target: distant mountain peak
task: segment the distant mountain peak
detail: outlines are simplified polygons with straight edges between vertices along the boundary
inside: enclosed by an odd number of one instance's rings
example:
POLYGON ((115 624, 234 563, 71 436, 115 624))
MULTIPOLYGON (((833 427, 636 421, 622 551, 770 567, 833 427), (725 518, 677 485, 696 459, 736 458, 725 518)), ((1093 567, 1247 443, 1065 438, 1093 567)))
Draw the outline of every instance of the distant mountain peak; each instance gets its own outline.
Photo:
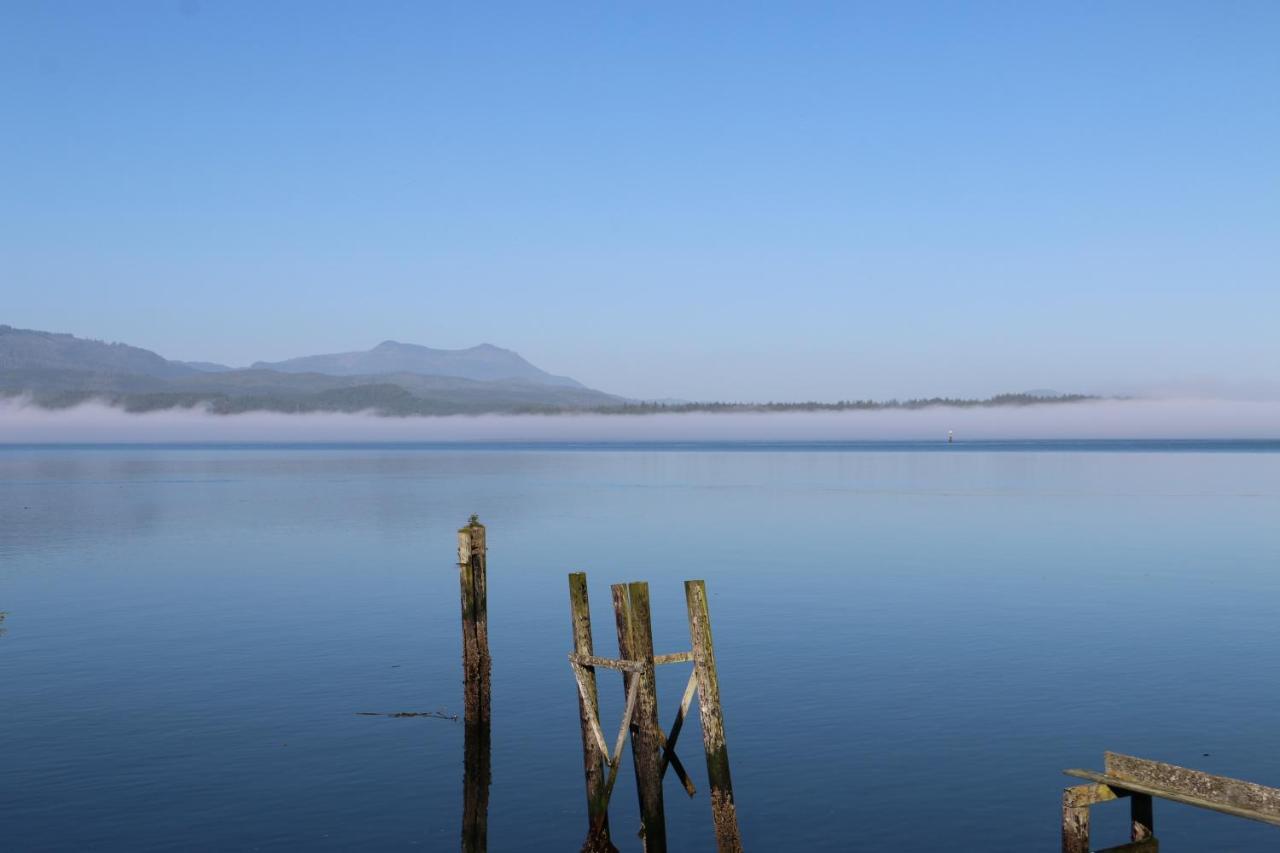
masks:
POLYGON ((194 369, 201 372, 209 372, 213 373, 230 372, 236 369, 220 363, 201 361, 180 361, 175 363, 177 363, 194 369))
POLYGON ((386 339, 367 352, 372 352, 392 350, 401 350, 415 352, 453 353, 466 353, 487 352, 515 354, 513 351, 487 342, 480 343, 472 346, 454 349, 439 348, 418 344, 404 342, 391 339, 386 339))
POLYGON ((365 351, 326 354, 300 357, 278 362, 256 362, 251 367, 291 373, 319 373, 338 376, 407 374, 461 378, 482 381, 515 380, 537 384, 583 389, 581 384, 568 377, 554 375, 540 369, 513 351, 485 343, 463 349, 440 349, 388 339, 365 351))

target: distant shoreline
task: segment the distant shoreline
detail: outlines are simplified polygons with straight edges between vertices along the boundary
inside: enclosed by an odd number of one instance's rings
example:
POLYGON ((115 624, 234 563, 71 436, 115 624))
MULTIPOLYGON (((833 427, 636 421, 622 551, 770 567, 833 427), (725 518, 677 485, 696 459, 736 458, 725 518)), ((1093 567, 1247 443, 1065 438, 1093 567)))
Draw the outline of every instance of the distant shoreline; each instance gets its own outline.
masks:
POLYGON ((290 396, 181 392, 126 392, 1 390, 0 399, 53 411, 65 410, 88 404, 99 404, 135 415, 176 410, 199 410, 212 415, 236 415, 254 413, 299 414, 370 414, 383 417, 420 417, 465 415, 621 415, 718 414, 919 410, 933 408, 962 409, 1059 405, 1113 399, 1081 394, 1038 395, 1030 394, 1001 394, 986 398, 918 398, 903 400, 859 400, 746 403, 742 402, 698 402, 678 403, 634 402, 596 406, 524 405, 500 406, 484 403, 469 404, 455 400, 410 395, 397 388, 398 393, 384 399, 362 395, 336 396, 330 393, 307 396, 290 396))
POLYGON ((521 441, 318 441, 72 442, 0 442, 0 452, 31 450, 150 450, 171 451, 194 450, 265 451, 293 450, 458 451, 518 452, 530 451, 569 452, 926 452, 957 453, 988 452, 1113 452, 1280 453, 1280 438, 1268 439, 1195 438, 1179 439, 1144 438, 1140 439, 982 439, 950 444, 943 440, 871 440, 849 441, 774 440, 630 441, 563 441, 559 440, 521 441))
POLYGON ((1093 399, 1034 405, 934 405, 799 409, 749 407, 712 410, 651 410, 641 413, 560 412, 556 413, 456 413, 450 416, 382 416, 368 412, 275 412, 213 413, 202 407, 171 408, 135 414, 94 401, 56 410, 0 398, 0 441, 10 444, 187 443, 495 443, 618 443, 640 445, 687 443, 845 444, 871 442, 942 444, 953 434, 956 447, 972 447, 984 442, 1209 441, 1280 440, 1280 401, 1093 399))

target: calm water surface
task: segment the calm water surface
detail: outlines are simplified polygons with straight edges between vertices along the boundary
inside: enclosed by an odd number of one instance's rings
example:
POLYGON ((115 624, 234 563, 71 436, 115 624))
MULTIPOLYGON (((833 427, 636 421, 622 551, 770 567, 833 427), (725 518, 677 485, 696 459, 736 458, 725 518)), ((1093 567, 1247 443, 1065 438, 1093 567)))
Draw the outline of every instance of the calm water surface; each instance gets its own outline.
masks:
MULTIPOLYGON (((568 664, 567 571, 589 572, 599 651, 613 653, 609 583, 649 580, 659 652, 687 649, 682 580, 708 581, 739 812, 749 850, 1056 850, 1062 767, 1097 767, 1108 748, 1280 785, 1280 444, 1126 443, 1108 445, 479 447, 0 447, 0 681, 0 845, 9 850, 221 850, 456 849, 461 818, 462 726, 445 720, 357 717, 357 711, 461 710, 455 530, 473 510, 489 525, 494 747, 489 833, 491 851, 577 850, 585 824, 575 690, 568 664)), ((1157 827, 1165 852, 1275 849, 1277 829, 1158 803, 1157 827)), ((673 850, 713 850, 706 791, 689 801, 672 778, 665 789, 673 850)), ((622 849, 639 849, 629 755, 613 803, 615 837, 622 849)), ((1098 808, 1096 843, 1123 841, 1124 806, 1098 808)), ((665 726, 678 700, 686 667, 666 666, 659 681, 665 726)), ((704 775, 695 726, 680 751, 701 789, 704 775)), ((604 675, 606 729, 616 725, 623 687, 604 675)))

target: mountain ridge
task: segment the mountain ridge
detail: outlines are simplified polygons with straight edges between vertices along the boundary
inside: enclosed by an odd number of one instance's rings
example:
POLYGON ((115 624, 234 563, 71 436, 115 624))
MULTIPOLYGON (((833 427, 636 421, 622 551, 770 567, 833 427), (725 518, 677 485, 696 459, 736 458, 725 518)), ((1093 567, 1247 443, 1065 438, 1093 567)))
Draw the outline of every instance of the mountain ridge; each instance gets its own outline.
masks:
POLYGON ((302 357, 281 362, 256 362, 250 368, 233 368, 212 362, 173 362, 151 351, 128 345, 0 325, 0 398, 22 398, 45 408, 65 408, 95 399, 134 412, 201 406, 220 415, 260 410, 291 413, 370 411, 387 416, 588 412, 618 415, 873 410, 943 407, 958 408, 1071 404, 1100 398, 1041 389, 980 399, 942 398, 745 403, 632 400, 582 386, 574 380, 544 372, 514 352, 487 343, 460 350, 445 350, 386 340, 370 350, 302 357))
POLYGON ((197 372, 195 368, 171 361, 149 350, 121 343, 77 337, 71 334, 17 328, 7 325, 0 325, 0 371, 23 369, 84 369, 89 365, 98 372, 111 373, 131 373, 149 376, 183 376, 197 372))
POLYGON ((486 344, 463 350, 440 350, 387 340, 370 351, 292 359, 283 370, 262 361, 249 368, 233 368, 215 363, 171 361, 150 350, 71 335, 0 325, 0 397, 26 396, 41 406, 64 407, 97 398, 134 412, 199 404, 224 413, 257 410, 292 412, 372 410, 391 415, 577 411, 625 404, 627 400, 542 371, 513 351, 486 344), (313 365, 332 367, 333 373, 304 369, 313 365), (424 373, 438 363, 442 372, 424 373))
POLYGON ((303 356, 276 362, 257 361, 252 364, 250 369, 266 369, 289 373, 315 372, 339 376, 403 373, 464 378, 483 381, 489 380, 522 379, 543 384, 584 389, 582 384, 569 377, 551 374, 536 367, 516 352, 486 343, 463 349, 442 349, 390 340, 385 340, 369 350, 303 356))

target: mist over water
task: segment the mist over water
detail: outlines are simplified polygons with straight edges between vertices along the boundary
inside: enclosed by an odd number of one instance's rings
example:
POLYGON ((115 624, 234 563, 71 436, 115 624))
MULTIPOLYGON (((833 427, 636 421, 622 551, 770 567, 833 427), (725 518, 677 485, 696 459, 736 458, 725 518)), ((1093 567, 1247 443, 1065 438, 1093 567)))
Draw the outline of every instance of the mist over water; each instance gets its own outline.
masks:
POLYGON ((385 417, 372 413, 281 414, 265 412, 217 416, 197 407, 134 415, 96 402, 62 410, 50 410, 15 400, 0 402, 0 443, 444 441, 733 441, 944 440, 950 430, 957 440, 1280 438, 1280 401, 1163 399, 1159 400, 1111 400, 1012 407, 827 412, 625 415, 495 415, 428 417, 385 417))

